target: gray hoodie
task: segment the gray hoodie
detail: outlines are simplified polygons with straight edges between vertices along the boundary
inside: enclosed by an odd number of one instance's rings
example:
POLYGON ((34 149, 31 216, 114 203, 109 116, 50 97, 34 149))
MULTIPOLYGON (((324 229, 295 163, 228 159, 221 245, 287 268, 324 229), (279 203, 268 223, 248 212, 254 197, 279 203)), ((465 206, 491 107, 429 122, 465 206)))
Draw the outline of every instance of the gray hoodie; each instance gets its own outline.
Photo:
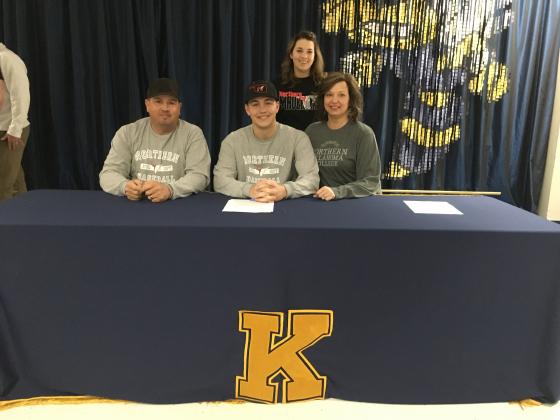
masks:
POLYGON ((210 164, 210 157, 206 141, 200 128, 183 120, 179 120, 178 128, 171 133, 160 135, 154 132, 151 127, 149 118, 143 118, 133 123, 125 125, 118 130, 113 138, 111 148, 100 173, 100 184, 103 190, 109 193, 120 196, 124 195, 125 184, 131 179, 154 180, 169 185, 172 191, 172 198, 184 197, 203 190, 209 184, 210 164))
POLYGON ((318 165, 309 139, 305 133, 292 127, 277 123, 277 130, 275 136, 270 139, 262 140, 255 137, 251 125, 244 127, 229 134, 222 142, 218 161, 214 169, 214 191, 233 197, 250 197, 250 189, 259 179, 271 179, 285 186, 288 198, 295 198, 315 193, 319 184, 318 165))

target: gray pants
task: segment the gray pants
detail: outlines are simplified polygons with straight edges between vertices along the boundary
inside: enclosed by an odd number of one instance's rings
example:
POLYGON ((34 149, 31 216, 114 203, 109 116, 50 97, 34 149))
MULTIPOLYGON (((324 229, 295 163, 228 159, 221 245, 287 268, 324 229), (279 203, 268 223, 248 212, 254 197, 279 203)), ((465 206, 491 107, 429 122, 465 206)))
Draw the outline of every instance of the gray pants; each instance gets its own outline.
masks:
MULTIPOLYGON (((8 145, 6 141, 0 141, 0 202, 13 197, 18 194, 23 193, 27 191, 23 169, 21 163, 24 150, 26 145, 30 130, 29 125, 23 129, 21 138, 24 144, 19 146, 14 150, 9 150, 8 145)), ((0 131, 0 139, 7 133, 4 131, 0 131)))

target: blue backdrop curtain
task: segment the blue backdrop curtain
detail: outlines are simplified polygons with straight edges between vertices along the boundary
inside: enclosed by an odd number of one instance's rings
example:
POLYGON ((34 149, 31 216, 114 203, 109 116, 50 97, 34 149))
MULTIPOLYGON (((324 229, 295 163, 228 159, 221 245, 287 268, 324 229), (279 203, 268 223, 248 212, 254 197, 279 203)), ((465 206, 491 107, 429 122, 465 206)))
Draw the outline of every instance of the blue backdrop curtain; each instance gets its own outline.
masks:
MULTIPOLYGON (((289 38, 301 29, 310 29, 318 34, 328 71, 344 68, 342 58, 355 49, 356 43, 348 30, 332 31, 325 25, 328 0, 162 0, 126 1, 0 0, 0 40, 21 56, 28 66, 32 97, 30 115, 31 137, 23 160, 29 188, 98 189, 98 174, 117 128, 144 115, 144 94, 149 80, 161 76, 175 77, 180 81, 183 104, 182 117, 200 126, 206 136, 215 163, 221 140, 230 132, 247 123, 242 106, 243 89, 251 79, 276 77, 289 38)), ((514 19, 497 40, 497 59, 509 68, 508 90, 499 101, 487 102, 482 94, 466 96, 461 119, 461 139, 451 144, 427 171, 398 178, 385 176, 384 188, 415 188, 502 191, 504 200, 535 211, 543 177, 554 94, 559 45, 560 0, 514 0, 512 6, 514 19)), ((364 119, 376 131, 386 176, 399 148, 399 133, 402 129, 402 104, 404 95, 409 87, 393 69, 385 67, 374 84, 364 89, 366 104, 364 119)), ((407 2, 390 0, 372 2, 335 0, 339 6, 358 8, 364 2, 372 5, 406 7, 407 2)), ((436 12, 442 12, 439 0, 423 2, 436 12)), ((446 16, 442 15, 436 28, 441 30, 446 16)), ((368 17, 355 15, 355 23, 368 17)))

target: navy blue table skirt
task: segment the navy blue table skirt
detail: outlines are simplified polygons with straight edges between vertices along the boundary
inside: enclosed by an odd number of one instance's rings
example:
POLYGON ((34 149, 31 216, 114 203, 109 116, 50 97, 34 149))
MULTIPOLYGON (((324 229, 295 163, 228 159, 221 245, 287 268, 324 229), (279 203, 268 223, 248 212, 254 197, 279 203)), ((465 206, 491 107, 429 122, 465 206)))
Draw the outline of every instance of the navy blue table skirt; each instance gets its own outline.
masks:
POLYGON ((135 202, 94 191, 33 191, 0 205, 0 397, 10 399, 47 395, 89 395, 159 403, 223 400, 235 397, 235 377, 243 374, 245 337, 238 326, 239 310, 284 312, 294 309, 333 310, 334 320, 333 334, 306 350, 305 355, 319 373, 327 377, 326 396, 350 400, 389 403, 464 403, 505 401, 533 398, 554 402, 560 397, 560 227, 531 214, 489 197, 377 197, 329 202, 306 198, 277 203, 273 214, 221 213, 227 197, 208 193, 164 203, 135 202), (402 200, 447 200, 465 214, 461 215, 415 215, 402 200))

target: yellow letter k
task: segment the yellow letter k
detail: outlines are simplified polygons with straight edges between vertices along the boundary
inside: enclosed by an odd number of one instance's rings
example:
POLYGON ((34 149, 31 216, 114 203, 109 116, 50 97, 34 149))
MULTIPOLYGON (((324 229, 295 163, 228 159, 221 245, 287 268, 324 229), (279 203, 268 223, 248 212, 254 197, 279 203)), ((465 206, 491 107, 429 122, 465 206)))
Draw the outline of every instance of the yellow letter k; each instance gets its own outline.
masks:
POLYGON ((267 312, 239 311, 239 330, 246 333, 244 376, 236 377, 236 397, 270 403, 277 403, 279 394, 278 384, 271 381, 279 374, 284 376, 282 396, 282 402, 289 402, 324 398, 326 390, 326 377, 320 375, 302 353, 306 349, 325 337, 331 335, 333 323, 333 312, 329 310, 291 310, 288 314, 288 330, 285 338, 275 344, 275 338, 283 336, 283 313, 267 312))

